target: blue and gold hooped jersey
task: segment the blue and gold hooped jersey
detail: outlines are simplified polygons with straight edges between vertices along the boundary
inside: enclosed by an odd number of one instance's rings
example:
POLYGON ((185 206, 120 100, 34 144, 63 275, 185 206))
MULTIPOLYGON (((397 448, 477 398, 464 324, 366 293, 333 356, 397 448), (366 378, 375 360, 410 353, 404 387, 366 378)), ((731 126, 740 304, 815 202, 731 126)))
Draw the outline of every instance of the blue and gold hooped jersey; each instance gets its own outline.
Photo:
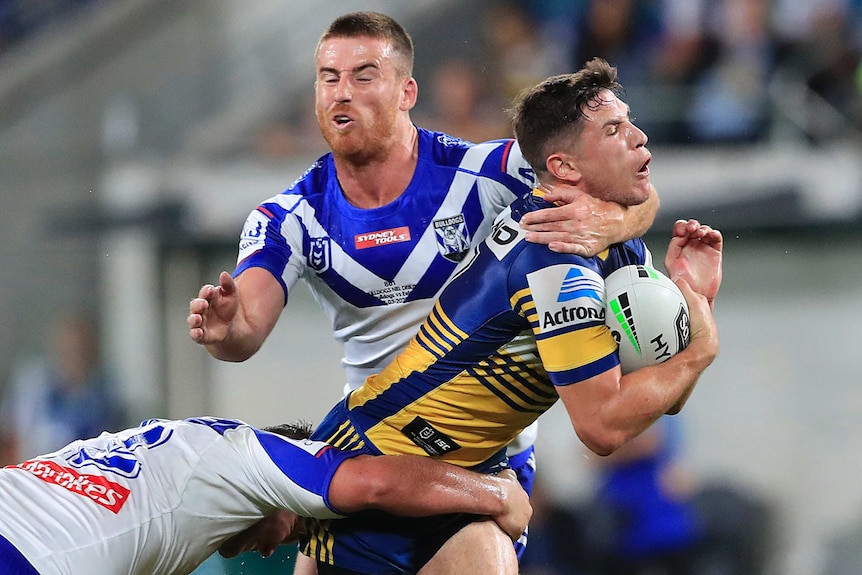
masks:
POLYGON ((430 455, 461 466, 476 466, 492 457, 557 400, 556 386, 575 384, 612 368, 619 363, 615 342, 604 322, 604 278, 619 267, 631 264, 651 264, 650 253, 641 239, 615 245, 593 259, 551 252, 546 246, 527 242, 518 222, 525 212, 550 206, 536 192, 518 200, 496 219, 490 237, 471 253, 463 268, 457 273, 406 350, 377 375, 370 377, 344 401, 349 410, 342 436, 357 443, 382 453, 430 455))

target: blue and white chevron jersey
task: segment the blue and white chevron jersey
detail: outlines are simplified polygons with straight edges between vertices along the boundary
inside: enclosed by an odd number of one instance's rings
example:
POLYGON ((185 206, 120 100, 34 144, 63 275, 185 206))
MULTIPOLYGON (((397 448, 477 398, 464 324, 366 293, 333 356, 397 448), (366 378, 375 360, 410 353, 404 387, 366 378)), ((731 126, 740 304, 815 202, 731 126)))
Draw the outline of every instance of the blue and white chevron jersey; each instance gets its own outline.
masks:
POLYGON ((342 516, 327 502, 330 482, 341 462, 357 454, 343 452, 326 444, 308 440, 298 441, 261 431, 233 419, 197 418, 183 421, 150 420, 133 429, 74 442, 58 451, 0 470, 0 535, 10 542, 41 575, 178 575, 191 572, 228 538, 280 507, 307 516, 334 518, 342 516))
POLYGON ((418 129, 418 163, 412 181, 402 195, 390 204, 374 209, 358 209, 345 199, 337 179, 332 154, 326 154, 284 192, 260 204, 247 218, 241 237, 235 276, 252 266, 267 269, 282 283, 286 297, 298 278, 303 278, 332 322, 335 339, 344 345, 343 365, 347 379, 346 391, 360 386, 366 377, 377 372, 405 347, 431 309, 437 297, 469 249, 488 236, 493 218, 515 199, 531 191, 534 175, 513 139, 473 145, 442 133, 418 129))

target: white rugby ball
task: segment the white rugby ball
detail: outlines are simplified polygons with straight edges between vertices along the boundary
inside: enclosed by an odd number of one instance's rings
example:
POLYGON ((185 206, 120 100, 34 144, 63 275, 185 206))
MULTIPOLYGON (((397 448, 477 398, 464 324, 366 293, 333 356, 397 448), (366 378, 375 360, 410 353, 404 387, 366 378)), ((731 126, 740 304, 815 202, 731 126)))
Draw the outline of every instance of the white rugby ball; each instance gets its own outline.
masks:
POLYGON ((665 275, 651 267, 640 265, 629 265, 614 271, 605 280, 605 322, 618 344, 622 373, 626 374, 639 368, 662 363, 686 347, 690 340, 690 328, 688 306, 679 288, 665 275))

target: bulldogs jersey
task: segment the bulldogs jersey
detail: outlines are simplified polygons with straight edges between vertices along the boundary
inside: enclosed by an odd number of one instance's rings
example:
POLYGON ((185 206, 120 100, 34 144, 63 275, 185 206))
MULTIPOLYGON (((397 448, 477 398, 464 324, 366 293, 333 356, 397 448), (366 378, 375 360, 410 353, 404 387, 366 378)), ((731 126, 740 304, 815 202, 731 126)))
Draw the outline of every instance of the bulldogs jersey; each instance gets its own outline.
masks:
POLYGON ((530 192, 534 176, 513 140, 474 144, 418 128, 418 161, 412 181, 398 199, 377 209, 358 209, 345 199, 337 179, 331 153, 322 157, 286 191, 260 204, 248 217, 242 233, 235 276, 250 267, 266 268, 281 282, 286 297, 298 278, 304 279, 332 322, 335 339, 344 345, 347 390, 356 388, 404 348, 430 310, 442 288, 470 248, 488 235, 493 218, 516 198, 530 192))
POLYGON ((201 418, 183 421, 151 420, 134 429, 73 443, 58 451, 0 471, 0 533, 43 575, 189 574, 229 536, 249 526, 275 508, 286 508, 299 514, 333 518, 341 516, 328 503, 329 482, 342 461, 354 455, 314 441, 296 441, 255 429, 235 420, 201 418))

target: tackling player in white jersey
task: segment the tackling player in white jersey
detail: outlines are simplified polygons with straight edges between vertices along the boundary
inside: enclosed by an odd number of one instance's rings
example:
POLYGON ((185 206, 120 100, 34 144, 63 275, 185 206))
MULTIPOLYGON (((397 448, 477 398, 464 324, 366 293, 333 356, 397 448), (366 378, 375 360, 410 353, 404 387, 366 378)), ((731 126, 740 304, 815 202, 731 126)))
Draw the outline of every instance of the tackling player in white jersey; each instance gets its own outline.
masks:
MULTIPOLYGON (((307 517, 330 518, 365 509, 380 509, 411 516, 464 512, 493 516, 514 539, 526 525, 530 512, 527 496, 514 479, 485 476, 421 457, 357 456, 320 442, 286 437, 280 434, 289 425, 262 431, 237 420, 204 417, 185 420, 150 420, 133 429, 74 442, 58 451, 0 470, 0 573, 7 575, 179 575, 188 574, 231 537, 278 507, 307 517)), ((284 533, 288 538, 300 533, 284 533)))

